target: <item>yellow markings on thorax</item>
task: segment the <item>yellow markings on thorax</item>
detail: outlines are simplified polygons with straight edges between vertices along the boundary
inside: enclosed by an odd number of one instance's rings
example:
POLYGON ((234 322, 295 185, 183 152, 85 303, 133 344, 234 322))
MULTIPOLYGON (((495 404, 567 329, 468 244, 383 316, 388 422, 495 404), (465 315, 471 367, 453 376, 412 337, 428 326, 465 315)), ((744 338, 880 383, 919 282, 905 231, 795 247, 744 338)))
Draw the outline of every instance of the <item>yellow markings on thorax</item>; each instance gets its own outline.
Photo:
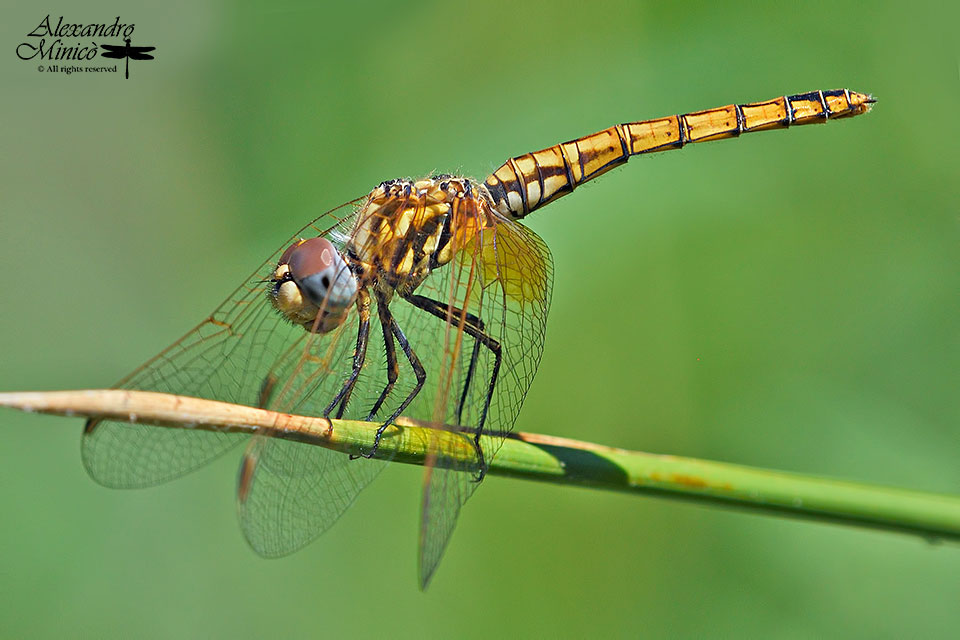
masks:
POLYGON ((476 223, 471 221, 480 209, 487 210, 487 202, 481 196, 478 186, 467 179, 448 176, 420 179, 415 182, 400 180, 385 183, 372 192, 367 203, 358 214, 358 221, 348 247, 370 272, 383 274, 397 286, 414 287, 434 268, 449 263, 455 254, 456 247, 462 247, 470 235, 476 233, 476 223))

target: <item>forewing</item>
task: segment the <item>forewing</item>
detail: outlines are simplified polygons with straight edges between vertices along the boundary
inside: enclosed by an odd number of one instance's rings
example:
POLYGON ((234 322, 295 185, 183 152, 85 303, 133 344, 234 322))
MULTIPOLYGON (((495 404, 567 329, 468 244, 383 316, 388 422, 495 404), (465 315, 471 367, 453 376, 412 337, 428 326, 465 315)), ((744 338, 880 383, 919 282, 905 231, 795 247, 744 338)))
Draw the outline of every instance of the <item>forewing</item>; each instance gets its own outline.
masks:
MULTIPOLYGON (((304 329, 290 324, 272 309, 267 297, 267 288, 279 255, 289 243, 285 243, 208 317, 179 340, 119 382, 115 388, 147 390, 212 399, 248 405, 275 407, 279 398, 315 415, 323 403, 320 392, 315 399, 308 395, 339 384, 315 366, 312 381, 307 381, 301 366, 299 377, 291 378, 293 364, 338 343, 341 331, 315 340, 308 350, 306 343, 310 338, 304 329), (272 402, 260 403, 262 385, 271 372, 275 372, 275 387, 288 395, 274 393, 272 402)), ((82 459, 89 474, 98 482, 110 487, 127 488, 151 486, 176 478, 201 466, 225 452, 245 437, 241 435, 185 429, 172 429, 110 421, 91 420, 86 425, 82 442, 82 459)), ((328 234, 352 214, 351 202, 323 215, 293 237, 328 234)), ((342 364, 329 362, 325 366, 333 369, 342 364)), ((341 329, 353 323, 349 319, 341 329)))
MULTIPOLYGON (((357 495, 386 465, 382 459, 351 459, 346 455, 294 442, 258 437, 248 445, 241 468, 238 498, 241 526, 247 540, 259 554, 270 557, 286 555, 304 546, 325 531, 350 506, 357 495)), ((375 307, 371 314, 366 355, 343 418, 365 420, 387 384, 384 333, 375 307)), ((325 387, 321 395, 326 403, 334 397, 351 372, 360 319, 351 316, 349 328, 336 346, 341 352, 331 359, 342 364, 334 387, 325 387)), ((409 362, 398 353, 399 377, 374 419, 386 419, 416 387, 416 378, 409 362)), ((318 394, 296 392, 293 396, 301 400, 290 403, 280 400, 284 411, 303 413, 304 403, 312 401, 318 394)), ((308 374, 280 376, 294 381, 293 388, 314 384, 308 374)))
POLYGON ((419 294, 446 302, 451 318, 459 313, 459 321, 447 322, 427 314, 400 300, 391 305, 420 354, 429 373, 428 385, 406 413, 410 416, 436 424, 461 425, 459 430, 433 431, 425 479, 420 538, 420 580, 423 587, 429 582, 453 531, 460 509, 479 484, 475 481, 482 467, 473 444, 474 433, 481 422, 496 364, 496 351, 457 327, 471 323, 468 314, 480 319, 486 342, 499 344, 501 360, 481 438, 485 469, 512 428, 540 361, 552 283, 552 261, 548 248, 534 232, 513 221, 496 218, 496 225, 484 227, 464 239, 455 261, 433 273, 417 290, 419 294))

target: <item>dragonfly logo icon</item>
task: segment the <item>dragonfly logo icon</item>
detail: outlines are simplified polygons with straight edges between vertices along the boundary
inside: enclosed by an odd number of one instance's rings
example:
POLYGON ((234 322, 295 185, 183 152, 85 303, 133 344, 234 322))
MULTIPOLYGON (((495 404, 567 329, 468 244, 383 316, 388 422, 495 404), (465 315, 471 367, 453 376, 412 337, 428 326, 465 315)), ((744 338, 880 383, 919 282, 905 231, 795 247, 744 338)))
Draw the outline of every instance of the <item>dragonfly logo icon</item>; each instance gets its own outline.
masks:
POLYGON ((130 38, 125 38, 125 45, 99 45, 105 51, 100 55, 106 58, 121 59, 125 59, 125 78, 129 80, 129 62, 131 59, 136 60, 152 60, 155 58, 147 52, 155 51, 155 47, 149 47, 131 46, 131 42, 130 38))

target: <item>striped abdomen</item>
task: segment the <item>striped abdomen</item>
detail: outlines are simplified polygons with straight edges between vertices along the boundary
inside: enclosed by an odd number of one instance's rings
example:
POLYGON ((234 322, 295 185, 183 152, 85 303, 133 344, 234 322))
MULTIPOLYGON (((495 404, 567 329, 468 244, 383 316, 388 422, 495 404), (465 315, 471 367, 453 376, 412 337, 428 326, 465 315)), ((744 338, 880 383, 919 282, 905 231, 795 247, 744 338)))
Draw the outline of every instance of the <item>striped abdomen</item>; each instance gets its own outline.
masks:
POLYGON ((503 214, 519 218, 569 192, 582 183, 592 179, 625 162, 633 155, 681 148, 685 144, 738 136, 742 133, 824 122, 829 119, 852 116, 867 112, 874 100, 870 95, 840 89, 831 91, 817 91, 755 103, 730 105, 709 110, 615 126, 603 131, 532 153, 510 159, 486 179, 485 184, 492 196, 497 209, 503 214))

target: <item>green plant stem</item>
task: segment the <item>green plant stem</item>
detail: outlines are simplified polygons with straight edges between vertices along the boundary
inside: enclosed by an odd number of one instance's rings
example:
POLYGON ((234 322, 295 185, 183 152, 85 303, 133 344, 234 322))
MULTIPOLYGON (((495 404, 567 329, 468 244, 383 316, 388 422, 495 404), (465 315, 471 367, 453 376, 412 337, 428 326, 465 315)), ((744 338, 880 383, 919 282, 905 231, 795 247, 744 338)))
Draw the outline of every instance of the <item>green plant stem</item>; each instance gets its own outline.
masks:
MULTIPOLYGON (((917 534, 929 540, 960 540, 960 497, 900 489, 668 455, 661 455, 611 448, 589 443, 527 433, 511 433, 490 465, 488 475, 647 494, 809 519, 917 534)), ((0 406, 62 415, 109 419, 164 427, 261 434, 298 441, 347 453, 368 445, 378 424, 346 420, 329 420, 273 412, 213 401, 147 392, 113 390, 0 393, 0 406)), ((440 439, 453 457, 473 455, 469 437, 402 419, 385 433, 378 456, 409 464, 425 464, 432 448, 440 439)))

